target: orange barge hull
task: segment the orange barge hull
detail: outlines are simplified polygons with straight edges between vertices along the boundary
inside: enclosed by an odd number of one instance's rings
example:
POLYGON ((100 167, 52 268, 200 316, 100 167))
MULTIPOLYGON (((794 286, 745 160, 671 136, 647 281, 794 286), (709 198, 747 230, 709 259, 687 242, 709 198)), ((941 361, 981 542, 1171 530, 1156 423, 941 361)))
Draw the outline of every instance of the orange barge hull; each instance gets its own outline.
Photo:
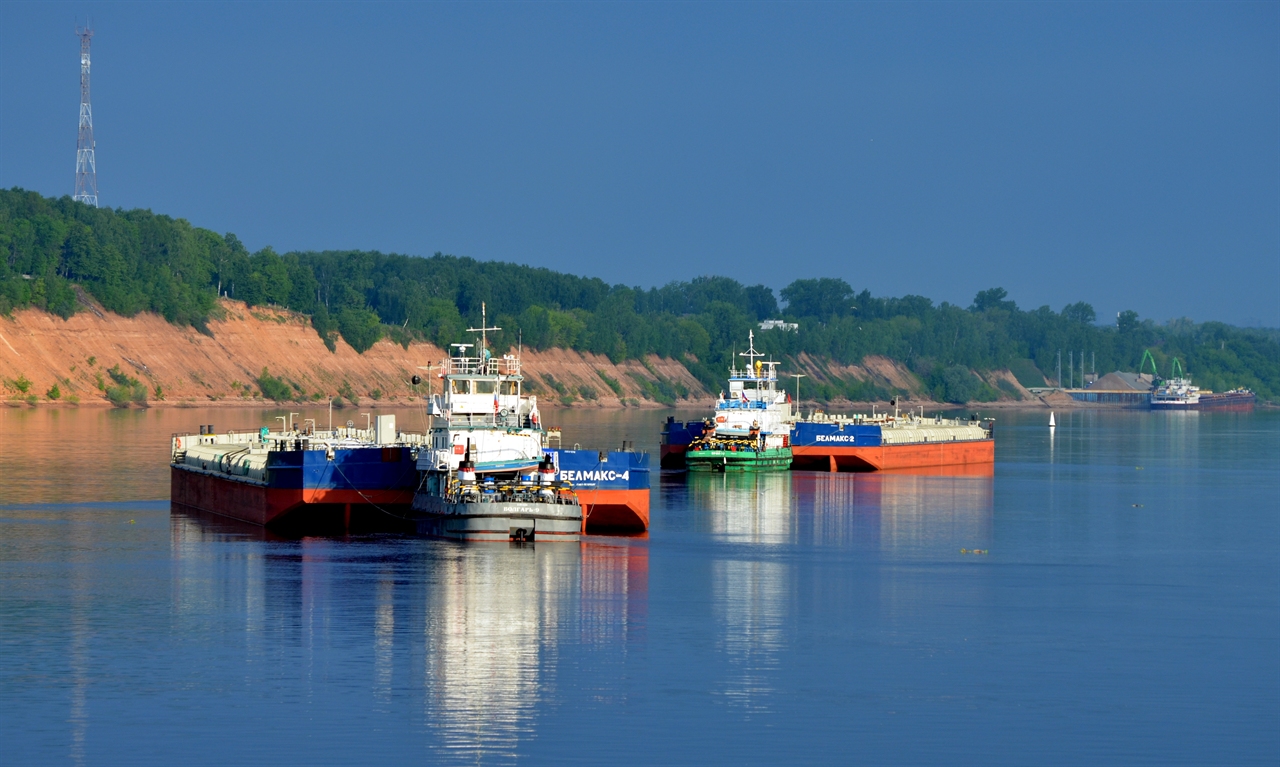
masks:
POLYGON ((576 493, 583 510, 583 533, 642 533, 648 529, 650 514, 650 490, 646 489, 578 489, 576 493))
POLYGON ((829 472, 846 471, 877 471, 979 466, 994 463, 994 440, 975 440, 959 442, 941 442, 898 445, 864 446, 792 446, 794 469, 824 470, 829 472))

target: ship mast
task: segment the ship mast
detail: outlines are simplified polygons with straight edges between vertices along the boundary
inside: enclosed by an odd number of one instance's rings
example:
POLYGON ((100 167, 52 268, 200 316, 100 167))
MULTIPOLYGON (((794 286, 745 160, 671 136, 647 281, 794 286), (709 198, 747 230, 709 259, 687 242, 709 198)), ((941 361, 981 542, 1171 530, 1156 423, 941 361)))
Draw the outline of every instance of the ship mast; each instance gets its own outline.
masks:
POLYGON ((503 329, 499 327, 487 327, 487 310, 485 302, 482 302, 482 320, 480 328, 468 328, 467 332, 481 332, 481 343, 478 355, 483 369, 485 361, 485 355, 487 351, 487 331, 499 331, 503 329))
POLYGON ((762 353, 757 352, 754 348, 754 334, 753 330, 749 330, 749 347, 747 351, 737 355, 748 358, 748 362, 747 375, 755 381, 757 392, 761 388, 760 384, 762 376, 757 374, 754 367, 755 359, 766 356, 762 353))
POLYGON ((743 356, 748 358, 748 373, 754 376, 754 362, 755 358, 767 356, 762 353, 756 352, 753 345, 754 339, 754 335, 753 330, 749 330, 749 349, 745 352, 741 353, 737 356, 743 356))

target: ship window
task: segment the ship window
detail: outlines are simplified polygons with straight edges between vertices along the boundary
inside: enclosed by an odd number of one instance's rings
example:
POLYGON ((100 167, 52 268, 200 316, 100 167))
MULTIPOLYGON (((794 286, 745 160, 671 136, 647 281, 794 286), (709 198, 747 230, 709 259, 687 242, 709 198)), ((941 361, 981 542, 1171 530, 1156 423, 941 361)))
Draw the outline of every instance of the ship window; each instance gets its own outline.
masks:
POLYGON ((475 380, 475 394, 491 394, 495 392, 495 386, 497 382, 493 380, 475 380))
POLYGON ((519 382, 511 380, 501 381, 501 386, 500 393, 504 395, 519 395, 519 382))
POLYGON ((464 379, 455 379, 451 381, 451 390, 453 394, 470 394, 470 380, 464 379))

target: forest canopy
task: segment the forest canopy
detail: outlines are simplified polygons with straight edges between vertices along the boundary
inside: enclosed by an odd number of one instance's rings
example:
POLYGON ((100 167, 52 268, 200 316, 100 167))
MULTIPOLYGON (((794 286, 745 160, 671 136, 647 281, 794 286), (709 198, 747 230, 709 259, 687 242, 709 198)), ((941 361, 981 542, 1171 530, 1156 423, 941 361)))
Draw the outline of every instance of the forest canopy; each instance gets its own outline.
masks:
MULTIPOLYGON (((602 354, 616 361, 653 354, 682 360, 708 387, 720 388, 724 369, 755 328, 758 349, 780 358, 806 354, 848 365, 877 354, 907 363, 939 398, 958 400, 979 382, 963 372, 1011 369, 1025 386, 1056 375, 1060 350, 1065 380, 1069 350, 1078 367, 1081 353, 1098 372, 1137 369, 1147 348, 1164 374, 1176 356, 1201 386, 1217 390, 1246 385, 1273 402, 1280 391, 1280 331, 1180 320, 1159 324, 1122 311, 1114 325, 1099 326, 1094 308, 1083 300, 1054 311, 1048 305, 1024 311, 999 287, 981 291, 967 308, 918 296, 876 297, 836 278, 798 279, 777 293, 765 285, 744 285, 729 277, 711 276, 645 289, 526 266, 445 255, 422 257, 365 251, 277 252, 268 247, 251 253, 233 233, 222 235, 149 210, 111 210, 16 189, 0 191, 0 313, 33 306, 67 318, 86 307, 78 291, 85 291, 107 309, 128 317, 145 310, 206 332, 221 295, 255 305, 277 305, 305 314, 332 349, 338 335, 361 353, 384 336, 405 344, 416 338, 442 345, 470 340, 464 329, 478 324, 482 302, 487 305, 491 324, 502 326, 494 346, 560 347, 602 354), (799 328, 758 329, 764 319, 785 319, 799 328)), ((858 390, 832 392, 857 397, 858 390)))

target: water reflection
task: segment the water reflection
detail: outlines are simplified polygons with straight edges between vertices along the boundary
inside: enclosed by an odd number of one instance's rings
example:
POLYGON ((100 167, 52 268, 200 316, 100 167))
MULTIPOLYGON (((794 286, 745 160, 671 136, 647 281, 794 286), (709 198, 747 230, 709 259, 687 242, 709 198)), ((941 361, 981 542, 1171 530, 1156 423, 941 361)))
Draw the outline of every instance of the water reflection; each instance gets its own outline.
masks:
POLYGON ((952 554, 957 549, 990 549, 993 530, 994 482, 992 477, 920 476, 884 474, 861 476, 862 496, 880 510, 880 550, 901 556, 919 554, 923 555, 952 554))
POLYGON ((688 474, 687 503, 701 514, 709 531, 730 541, 749 543, 780 543, 790 541, 794 535, 794 518, 792 512, 792 475, 787 472, 774 473, 710 474, 688 474))
POLYGON ((626 541, 614 542, 596 539, 582 545, 581 610, 581 638, 584 643, 600 647, 608 647, 626 653, 631 643, 646 639, 648 597, 649 549, 645 543, 626 541))
POLYGON ((377 584, 374 629, 374 685, 375 699, 384 706, 391 703, 392 692, 396 613, 394 596, 395 586, 394 568, 389 563, 382 563, 377 584))
POLYGON ((895 473, 835 474, 812 472, 728 475, 689 475, 684 502, 701 517, 703 529, 728 541, 755 544, 808 543, 886 552, 898 556, 931 555, 961 549, 987 549, 991 541, 995 477, 987 470, 971 475, 936 475, 895 473))
POLYGON ((93 592, 94 580, 90 571, 93 566, 89 553, 93 545, 93 529, 81 513, 76 523, 70 526, 71 551, 70 592, 70 628, 71 638, 68 650, 71 681, 70 710, 68 718, 71 729, 69 756, 73 764, 82 765, 86 763, 85 749, 89 718, 87 699, 92 676, 90 641, 93 633, 91 618, 94 597, 93 592))
MULTIPOLYGON (((717 647, 729 665, 717 685, 718 692, 731 705, 752 714, 766 712, 775 687, 772 681, 785 647, 785 629, 790 601, 791 564, 772 560, 767 551, 744 550, 741 557, 716 559, 711 566, 711 595, 718 630, 717 647)), ((728 543, 777 545, 792 542, 797 538, 791 473, 688 474, 685 503, 702 518, 701 528, 728 543)))
POLYGON ((784 628, 787 618, 790 566, 779 562, 751 560, 718 560, 713 563, 712 580, 714 604, 722 634, 718 646, 728 659, 731 670, 723 680, 721 692, 730 704, 755 712, 767 711, 769 697, 774 691, 771 678, 785 649, 784 628))
POLYGON ((553 684, 554 664, 544 664, 544 654, 554 654, 562 601, 569 593, 565 586, 580 579, 581 558, 577 548, 544 546, 521 549, 502 547, 455 547, 436 560, 432 580, 436 586, 427 596, 425 688, 431 691, 424 714, 425 725, 440 730, 444 749, 515 757, 522 739, 532 735, 532 718, 541 700, 541 684, 553 684))
POLYGON ((562 641, 617 654, 645 638, 648 591, 648 550, 646 542, 589 540, 579 545, 476 546, 392 536, 348 540, 316 538, 283 541, 258 528, 174 509, 170 529, 174 567, 174 614, 196 622, 212 615, 244 616, 243 625, 219 627, 226 636, 218 641, 250 659, 296 668, 307 698, 346 673, 361 677, 345 683, 366 691, 373 709, 396 717, 414 709, 413 725, 426 733, 437 758, 463 762, 513 760, 534 734, 537 715, 555 691, 562 641))

